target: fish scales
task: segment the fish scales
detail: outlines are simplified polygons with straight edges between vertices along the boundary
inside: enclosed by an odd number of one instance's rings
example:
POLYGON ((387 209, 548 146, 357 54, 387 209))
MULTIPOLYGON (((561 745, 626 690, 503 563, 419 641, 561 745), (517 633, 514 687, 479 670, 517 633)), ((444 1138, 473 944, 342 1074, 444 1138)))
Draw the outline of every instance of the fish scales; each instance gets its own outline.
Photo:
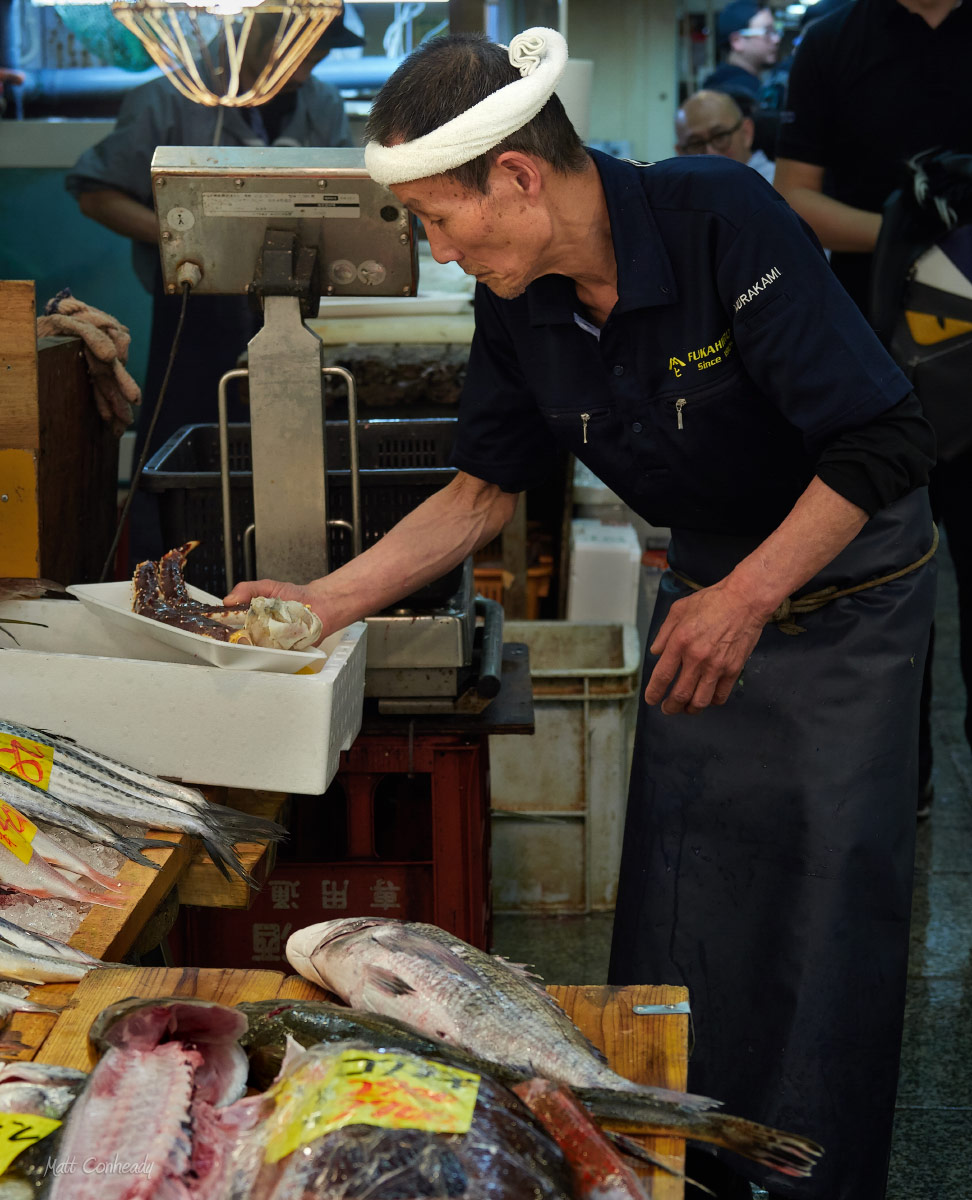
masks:
MULTIPOLYGON (((566 1084, 638 1092, 646 1090, 608 1068, 603 1056, 569 1019, 552 997, 521 969, 476 949, 435 926, 385 919, 348 919, 321 923, 290 935, 286 956, 295 970, 339 995, 352 1007, 396 1017, 431 1035, 456 1044, 484 1059, 498 1060, 529 1075, 542 1075, 566 1084)), ((649 1089, 660 1098, 685 1100, 685 1095, 664 1089, 649 1089)), ((699 1107, 711 1107, 715 1102, 699 1097, 699 1107)))

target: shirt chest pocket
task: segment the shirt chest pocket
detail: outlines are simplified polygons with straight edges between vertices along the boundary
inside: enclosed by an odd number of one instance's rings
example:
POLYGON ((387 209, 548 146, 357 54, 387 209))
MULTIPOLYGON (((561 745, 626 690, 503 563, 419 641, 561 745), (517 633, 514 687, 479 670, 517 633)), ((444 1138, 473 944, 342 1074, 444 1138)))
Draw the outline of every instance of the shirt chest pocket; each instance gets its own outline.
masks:
POLYGON ((649 475, 661 466, 680 473, 690 472, 700 490, 715 497, 739 485, 741 473, 757 473, 764 479, 778 475, 782 464, 791 462, 791 453, 802 454, 800 434, 757 389, 744 370, 720 371, 717 379, 691 380, 691 386, 678 386, 688 381, 674 380, 673 387, 645 400, 643 416, 635 416, 631 426, 642 425, 644 440, 651 442, 638 457, 644 472, 649 475))

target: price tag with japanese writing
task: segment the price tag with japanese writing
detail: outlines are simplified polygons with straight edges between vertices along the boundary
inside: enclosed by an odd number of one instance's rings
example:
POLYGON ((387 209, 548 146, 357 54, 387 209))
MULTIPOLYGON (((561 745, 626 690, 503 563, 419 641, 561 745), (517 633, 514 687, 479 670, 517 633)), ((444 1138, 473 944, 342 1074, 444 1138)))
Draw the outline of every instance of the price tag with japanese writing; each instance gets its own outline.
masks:
POLYGON ((4 801, 0 800, 0 844, 25 863, 29 862, 33 852, 32 842, 37 830, 36 825, 4 801))
POLYGON ((403 1053, 347 1049, 339 1052, 330 1051, 330 1061, 319 1059, 308 1068, 299 1067, 272 1089, 276 1102, 265 1159, 273 1163, 323 1135, 350 1124, 365 1124, 387 1128, 412 1128, 447 1133, 466 1133, 470 1127, 478 1093, 479 1075, 403 1053))
POLYGON ((0 769, 13 775, 44 790, 48 790, 54 755, 54 748, 30 739, 8 734, 0 733, 0 769))
POLYGON ((37 1115, 13 1113, 0 1113, 0 1177, 5 1173, 15 1158, 24 1150, 46 1136, 61 1125, 61 1121, 37 1115))

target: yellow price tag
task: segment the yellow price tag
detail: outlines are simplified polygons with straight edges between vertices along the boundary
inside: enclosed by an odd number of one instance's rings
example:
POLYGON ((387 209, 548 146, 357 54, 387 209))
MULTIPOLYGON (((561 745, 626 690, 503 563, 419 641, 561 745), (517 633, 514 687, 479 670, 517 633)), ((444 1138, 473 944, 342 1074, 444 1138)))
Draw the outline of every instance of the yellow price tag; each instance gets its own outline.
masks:
POLYGON ((24 1150, 46 1136, 62 1124, 59 1120, 31 1114, 0 1113, 0 1177, 6 1172, 16 1157, 24 1150))
POLYGON ((466 1133, 470 1127, 478 1093, 479 1075, 396 1052, 346 1050, 335 1056, 319 1079, 308 1080, 307 1073, 299 1070, 270 1090, 277 1101, 264 1160, 271 1164, 327 1133, 351 1124, 366 1124, 386 1128, 411 1128, 446 1133, 466 1133))
POLYGON ((44 790, 48 790, 54 755, 54 747, 15 735, 0 734, 0 769, 13 775, 44 790))
POLYGON ((38 828, 34 824, 5 801, 0 800, 0 843, 24 863, 29 862, 33 853, 32 842, 38 828))

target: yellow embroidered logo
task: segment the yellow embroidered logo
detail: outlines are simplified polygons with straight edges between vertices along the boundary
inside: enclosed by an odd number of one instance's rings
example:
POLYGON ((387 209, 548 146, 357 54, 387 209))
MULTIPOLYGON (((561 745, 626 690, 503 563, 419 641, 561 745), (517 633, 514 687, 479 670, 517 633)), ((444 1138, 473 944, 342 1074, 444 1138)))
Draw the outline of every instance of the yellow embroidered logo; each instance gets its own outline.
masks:
POLYGON ((698 371, 702 371, 721 363, 731 355, 734 345, 731 336, 731 331, 727 328, 721 336, 714 342, 686 351, 684 360, 674 355, 669 358, 669 370, 673 372, 676 377, 682 377, 683 369, 694 364, 698 371))

